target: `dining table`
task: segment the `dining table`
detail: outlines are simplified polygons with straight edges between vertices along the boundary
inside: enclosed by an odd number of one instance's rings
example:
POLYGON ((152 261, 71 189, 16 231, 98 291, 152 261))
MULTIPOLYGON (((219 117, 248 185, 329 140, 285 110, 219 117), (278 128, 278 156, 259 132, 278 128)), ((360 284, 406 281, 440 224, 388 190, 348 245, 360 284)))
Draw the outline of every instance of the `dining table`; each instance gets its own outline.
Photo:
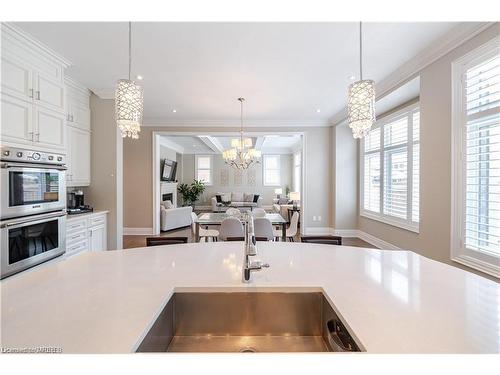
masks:
MULTIPOLYGON (((195 228, 195 241, 199 243, 199 230, 200 226, 207 225, 221 225, 222 221, 226 218, 231 216, 236 217, 241 220, 244 225, 247 222, 249 213, 242 213, 239 215, 230 215, 226 213, 222 212, 206 212, 198 215, 195 228)), ((265 217, 270 221, 272 225, 277 225, 281 226, 282 230, 282 235, 281 237, 282 241, 286 242, 286 227, 287 221, 278 213, 266 213, 265 217)))

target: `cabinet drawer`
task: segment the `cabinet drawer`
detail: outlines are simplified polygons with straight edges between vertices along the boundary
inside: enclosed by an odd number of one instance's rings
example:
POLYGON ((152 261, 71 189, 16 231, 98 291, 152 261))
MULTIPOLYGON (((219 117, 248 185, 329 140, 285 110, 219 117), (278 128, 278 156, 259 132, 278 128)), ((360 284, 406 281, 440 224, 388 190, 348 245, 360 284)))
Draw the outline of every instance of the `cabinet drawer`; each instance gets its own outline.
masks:
POLYGON ((90 226, 94 226, 104 224, 106 220, 106 217, 103 215, 99 216, 97 216, 90 218, 90 226))
POLYGON ((68 246, 72 246, 73 245, 77 242, 88 239, 87 238, 87 234, 86 230, 82 230, 84 231, 69 233, 71 234, 67 234, 66 242, 68 246))
POLYGON ((80 220, 75 220, 67 221, 66 230, 68 236, 73 233, 80 231, 85 231, 87 227, 87 220, 85 219, 78 219, 80 220))
POLYGON ((74 255, 80 252, 89 250, 88 249, 88 241, 86 240, 70 245, 67 246, 65 255, 68 256, 74 255))

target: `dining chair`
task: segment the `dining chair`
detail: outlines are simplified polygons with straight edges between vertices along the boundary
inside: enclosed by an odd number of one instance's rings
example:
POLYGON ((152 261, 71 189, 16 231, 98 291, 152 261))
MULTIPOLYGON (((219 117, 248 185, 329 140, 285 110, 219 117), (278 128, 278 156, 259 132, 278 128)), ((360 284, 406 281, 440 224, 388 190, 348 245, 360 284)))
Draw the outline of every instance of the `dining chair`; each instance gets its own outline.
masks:
POLYGON ((226 214, 230 216, 239 216, 241 213, 239 209, 231 207, 226 210, 226 214))
POLYGON ((259 238, 264 239, 268 241, 272 241, 273 240, 275 236, 274 236, 272 224, 270 220, 264 217, 256 217, 254 220, 254 234, 256 238, 259 238))
POLYGON ((266 216, 266 211, 262 208, 255 208, 252 212, 253 216, 256 218, 265 218, 266 216))
POLYGON ((302 236, 301 238, 301 242, 306 243, 326 244, 329 245, 342 245, 342 237, 338 236, 302 236))
POLYGON ((224 241, 229 237, 244 237, 244 231, 243 226, 241 222, 238 218, 230 216, 222 220, 220 229, 219 233, 219 237, 224 241))
MULTIPOLYGON (((208 229, 208 225, 204 228, 203 229, 200 225, 199 232, 199 237, 201 242, 202 237, 206 242, 210 239, 216 242, 218 238, 219 235, 219 231, 214 229, 208 229)), ((191 212, 192 222, 192 228, 193 236, 196 232, 196 228, 198 217, 194 212, 191 212)))
MULTIPOLYGON (((294 238, 297 234, 298 228, 299 215, 300 215, 298 211, 294 212, 291 218, 289 227, 286 230, 286 238, 292 242, 294 242, 294 238)), ((282 231, 277 229, 273 229, 273 234, 276 239, 279 239, 282 235, 282 231)))
POLYGON ((188 242, 188 237, 147 237, 146 240, 146 244, 148 247, 151 246, 172 245, 179 244, 184 244, 188 242))

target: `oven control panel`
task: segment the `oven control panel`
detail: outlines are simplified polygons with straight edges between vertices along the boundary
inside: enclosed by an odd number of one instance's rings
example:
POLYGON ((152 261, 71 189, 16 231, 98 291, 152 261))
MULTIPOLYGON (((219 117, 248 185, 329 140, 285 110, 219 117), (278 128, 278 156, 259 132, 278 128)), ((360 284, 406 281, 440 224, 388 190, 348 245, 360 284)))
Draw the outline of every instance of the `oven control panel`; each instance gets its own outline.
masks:
POLYGON ((2 161, 22 162, 29 163, 38 163, 60 165, 66 165, 66 159, 65 155, 52 153, 48 153, 40 151, 35 151, 31 150, 14 148, 10 147, 2 147, 0 156, 2 161))

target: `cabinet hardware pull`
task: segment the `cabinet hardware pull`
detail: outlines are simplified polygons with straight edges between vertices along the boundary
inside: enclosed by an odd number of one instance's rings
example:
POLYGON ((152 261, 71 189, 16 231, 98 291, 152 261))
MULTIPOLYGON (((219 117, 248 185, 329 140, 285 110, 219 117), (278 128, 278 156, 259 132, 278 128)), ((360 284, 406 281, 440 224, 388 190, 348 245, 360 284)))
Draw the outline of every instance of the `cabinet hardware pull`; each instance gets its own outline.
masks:
POLYGON ((36 142, 40 142, 39 139, 39 137, 40 133, 35 133, 36 137, 36 142))
POLYGON ((74 117, 75 116, 71 115, 71 122, 74 122, 74 117))
POLYGON ((32 132, 28 132, 28 133, 30 136, 32 142, 34 142, 34 133, 32 132))
POLYGON ((29 97, 32 98, 34 97, 34 91, 31 87, 31 89, 29 89, 29 97))
POLYGON ((40 100, 40 91, 38 90, 34 93, 36 93, 36 99, 39 100, 40 100))

